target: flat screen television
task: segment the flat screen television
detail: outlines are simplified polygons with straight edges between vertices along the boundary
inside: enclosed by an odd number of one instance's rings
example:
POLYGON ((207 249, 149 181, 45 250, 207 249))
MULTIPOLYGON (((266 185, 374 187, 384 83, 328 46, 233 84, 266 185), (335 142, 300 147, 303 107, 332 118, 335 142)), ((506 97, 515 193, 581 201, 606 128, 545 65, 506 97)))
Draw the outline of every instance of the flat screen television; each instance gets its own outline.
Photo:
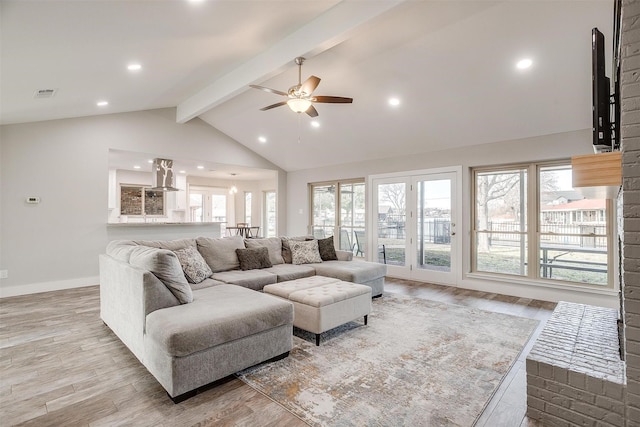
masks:
POLYGON ((596 28, 592 28, 592 99, 593 121, 593 145, 603 150, 612 148, 610 106, 610 80, 605 74, 605 66, 604 35, 596 28))

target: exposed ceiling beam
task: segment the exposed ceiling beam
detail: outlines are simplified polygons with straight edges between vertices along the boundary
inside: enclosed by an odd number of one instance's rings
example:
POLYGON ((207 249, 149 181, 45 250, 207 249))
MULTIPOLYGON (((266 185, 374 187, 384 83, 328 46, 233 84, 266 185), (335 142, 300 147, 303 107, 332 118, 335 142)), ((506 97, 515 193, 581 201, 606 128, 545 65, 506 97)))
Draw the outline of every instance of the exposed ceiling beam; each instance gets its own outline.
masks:
POLYGON ((283 39, 270 48, 214 82, 178 105, 176 117, 177 122, 184 123, 246 90, 249 84, 260 83, 274 76, 297 56, 314 56, 346 40, 352 32, 365 23, 405 1, 406 0, 391 0, 387 1, 342 1, 303 27, 283 39))

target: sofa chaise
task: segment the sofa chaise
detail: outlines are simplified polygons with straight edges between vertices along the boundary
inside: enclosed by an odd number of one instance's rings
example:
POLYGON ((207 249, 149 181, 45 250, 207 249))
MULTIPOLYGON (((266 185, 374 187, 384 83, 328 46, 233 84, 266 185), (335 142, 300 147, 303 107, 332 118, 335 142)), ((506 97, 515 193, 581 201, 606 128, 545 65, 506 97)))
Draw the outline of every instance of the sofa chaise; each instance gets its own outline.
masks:
POLYGON ((100 290, 101 318, 159 382, 176 403, 196 393, 198 388, 259 363, 287 356, 292 347, 293 306, 291 302, 259 291, 267 285, 318 275, 371 286, 373 296, 383 295, 386 265, 352 260, 351 253, 332 250, 325 261, 320 254, 326 255, 327 246, 333 246, 333 242, 311 240, 307 237, 257 239, 200 237, 167 241, 112 241, 100 257, 100 290))

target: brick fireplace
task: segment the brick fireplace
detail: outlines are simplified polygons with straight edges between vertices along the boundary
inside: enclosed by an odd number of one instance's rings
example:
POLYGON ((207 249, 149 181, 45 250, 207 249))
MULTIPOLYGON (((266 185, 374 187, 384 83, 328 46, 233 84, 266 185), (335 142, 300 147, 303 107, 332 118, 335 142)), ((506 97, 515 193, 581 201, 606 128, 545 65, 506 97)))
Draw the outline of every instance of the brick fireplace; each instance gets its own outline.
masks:
POLYGON ((621 15, 621 49, 620 94, 621 112, 622 190, 618 199, 618 219, 620 250, 621 308, 617 310, 566 303, 560 303, 527 359, 528 401, 528 413, 532 418, 544 420, 545 426, 566 426, 579 425, 640 427, 640 0, 622 0, 621 15), (616 323, 620 312, 624 323, 620 346, 617 341, 619 336, 616 323), (623 355, 616 354, 622 347, 623 355))

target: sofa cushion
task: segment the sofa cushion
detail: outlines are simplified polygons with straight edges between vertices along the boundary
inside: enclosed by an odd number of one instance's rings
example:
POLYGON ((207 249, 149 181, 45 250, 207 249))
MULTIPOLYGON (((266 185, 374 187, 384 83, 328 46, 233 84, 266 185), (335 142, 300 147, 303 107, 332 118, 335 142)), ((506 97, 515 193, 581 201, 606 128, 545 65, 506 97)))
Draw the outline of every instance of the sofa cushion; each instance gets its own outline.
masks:
POLYGON ((245 244, 247 248, 251 248, 266 247, 268 250, 269 258, 272 265, 276 265, 284 263, 282 255, 282 240, 277 237, 270 237, 272 238, 248 239, 245 240, 245 244))
POLYGON ((218 272, 231 270, 239 268, 239 262, 235 250, 245 248, 244 241, 240 235, 227 238, 212 238, 198 237, 196 240, 198 250, 201 254, 214 273, 218 272))
POLYGON ((214 280, 218 280, 230 284, 232 284, 256 290, 261 290, 265 285, 272 284, 277 282, 277 276, 264 270, 248 270, 246 271, 236 270, 214 273, 212 277, 214 280))
POLYGON ((185 275, 190 282, 196 284, 201 282, 212 275, 213 273, 208 265, 202 256, 197 250, 195 246, 187 246, 187 247, 174 251, 179 260, 185 275))
POLYGON ((321 259, 324 261, 336 260, 338 259, 335 248, 334 244, 333 235, 324 239, 318 239, 318 247, 321 259))
POLYGON ((171 356, 182 357, 228 342, 266 331, 284 325, 293 323, 293 307, 291 303, 276 297, 231 285, 221 285, 198 290, 194 302, 188 306, 176 306, 150 313, 146 320, 148 337, 171 356))
POLYGON ((175 253, 169 250, 143 246, 137 246, 131 251, 130 264, 147 270, 154 274, 171 292, 182 304, 193 302, 193 297, 192 290, 182 270, 182 268, 175 253))
POLYGON ((236 254, 239 261, 240 269, 244 271, 249 270, 267 268, 272 267, 272 264, 269 258, 268 249, 265 247, 256 247, 258 248, 236 249, 236 254))
POLYGON ((297 265, 302 264, 314 263, 318 262, 322 262, 318 248, 318 244, 317 240, 303 241, 291 241, 290 245, 292 256, 292 263, 297 265))
POLYGON ((292 255, 290 247, 290 241, 302 241, 313 240, 313 236, 295 236, 293 237, 281 237, 282 245, 282 254, 284 262, 291 264, 292 262, 292 255))
POLYGON ((283 263, 285 264, 281 264, 275 265, 272 267, 264 270, 276 275, 278 283, 302 278, 314 276, 316 274, 314 268, 308 265, 296 265, 283 263))
POLYGON ((358 283, 362 284, 386 276, 387 265, 372 262, 360 261, 328 261, 320 263, 311 264, 315 269, 317 275, 336 278, 344 281, 358 283))

